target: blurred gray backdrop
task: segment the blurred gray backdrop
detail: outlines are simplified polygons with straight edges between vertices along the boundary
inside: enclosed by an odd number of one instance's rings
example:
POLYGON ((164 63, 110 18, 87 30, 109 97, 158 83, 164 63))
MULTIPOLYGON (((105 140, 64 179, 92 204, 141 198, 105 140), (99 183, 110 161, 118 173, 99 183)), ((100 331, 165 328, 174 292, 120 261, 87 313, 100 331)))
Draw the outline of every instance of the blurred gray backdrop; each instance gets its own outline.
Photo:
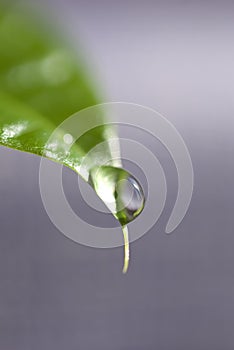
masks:
MULTIPOLYGON (((182 135, 188 147, 193 161, 195 176, 194 195, 188 212, 182 223, 171 236, 164 235, 164 229, 176 196, 176 173, 171 158, 159 143, 133 130, 122 130, 123 134, 138 139, 155 153, 162 163, 168 180, 168 195, 165 209, 160 219, 147 235, 131 245, 132 259, 129 273, 125 276, 121 274, 123 248, 105 250, 85 247, 68 240, 51 223, 42 205, 38 182, 39 158, 0 147, 0 346, 0 350, 92 350, 177 350, 234 350, 234 191, 233 187, 234 171, 234 1, 122 1, 42 0, 37 2, 59 22, 73 44, 85 51, 90 71, 102 88, 105 101, 127 101, 145 105, 156 109, 170 120, 182 135)), ((76 175, 68 170, 64 170, 64 185, 68 197, 73 207, 84 216, 91 215, 79 195, 76 175)), ((95 215, 96 222, 113 223, 111 216, 95 215)))

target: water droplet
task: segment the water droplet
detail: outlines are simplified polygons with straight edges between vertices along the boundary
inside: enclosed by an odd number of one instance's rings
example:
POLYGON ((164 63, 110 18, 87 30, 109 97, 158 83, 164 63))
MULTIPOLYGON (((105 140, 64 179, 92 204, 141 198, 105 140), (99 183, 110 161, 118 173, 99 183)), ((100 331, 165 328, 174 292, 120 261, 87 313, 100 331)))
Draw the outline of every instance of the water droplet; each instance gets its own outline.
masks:
POLYGON ((90 174, 89 181, 92 186, 95 190, 98 195, 104 202, 111 211, 116 218, 118 219, 122 226, 127 224, 136 218, 140 214, 144 207, 145 200, 143 191, 138 181, 129 173, 125 169, 109 166, 102 166, 91 169, 90 174))
POLYGON ((71 145, 73 142, 73 136, 70 134, 65 134, 63 137, 64 142, 68 145, 71 145))
POLYGON ((128 269, 130 257, 129 241, 127 224, 136 218, 140 214, 144 207, 145 200, 143 191, 138 181, 129 173, 124 169, 111 166, 101 166, 90 169, 89 182, 96 192, 113 214, 119 221, 122 227, 124 242, 124 258, 123 273, 126 273, 128 269))
POLYGON ((137 217, 142 210, 144 206, 144 195, 141 187, 137 180, 133 176, 129 174, 129 176, 125 179, 120 180, 116 185, 116 189, 115 194, 116 198, 117 210, 118 210, 116 214, 118 218, 122 225, 126 224, 131 221, 136 217, 137 217))

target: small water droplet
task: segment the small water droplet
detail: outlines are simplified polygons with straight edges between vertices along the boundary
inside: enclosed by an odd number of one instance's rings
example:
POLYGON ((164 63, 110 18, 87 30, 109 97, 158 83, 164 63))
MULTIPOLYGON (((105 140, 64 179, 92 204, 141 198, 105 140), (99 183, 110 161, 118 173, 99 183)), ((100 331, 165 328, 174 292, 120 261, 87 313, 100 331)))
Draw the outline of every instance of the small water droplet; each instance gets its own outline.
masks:
POLYGON ((73 136, 70 134, 65 134, 63 137, 64 142, 68 145, 71 145, 73 142, 73 136))

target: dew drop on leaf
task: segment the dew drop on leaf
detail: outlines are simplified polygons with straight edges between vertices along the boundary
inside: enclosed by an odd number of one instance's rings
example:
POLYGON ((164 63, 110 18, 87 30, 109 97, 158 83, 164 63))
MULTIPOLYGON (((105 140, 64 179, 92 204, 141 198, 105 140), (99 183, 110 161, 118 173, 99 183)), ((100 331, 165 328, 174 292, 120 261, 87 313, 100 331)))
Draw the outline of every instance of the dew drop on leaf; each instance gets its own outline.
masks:
POLYGON ((89 182, 96 192, 120 223, 122 227, 124 242, 124 262, 123 273, 126 273, 129 265, 129 241, 127 224, 134 220, 142 211, 144 207, 145 199, 143 191, 138 181, 130 173, 123 169, 111 166, 99 166, 101 167, 96 167, 90 170, 89 182))

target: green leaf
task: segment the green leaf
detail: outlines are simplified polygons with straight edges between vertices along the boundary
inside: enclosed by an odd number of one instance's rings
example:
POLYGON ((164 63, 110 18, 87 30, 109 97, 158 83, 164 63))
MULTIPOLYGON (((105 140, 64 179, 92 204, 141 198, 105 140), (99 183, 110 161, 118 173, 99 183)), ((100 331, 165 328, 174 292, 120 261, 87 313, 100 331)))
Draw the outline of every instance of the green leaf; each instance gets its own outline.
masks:
MULTIPOLYGON (((68 117, 78 111, 98 103, 95 90, 80 58, 55 34, 51 28, 37 18, 34 14, 16 6, 0 5, 0 145, 46 157, 71 168, 81 175, 79 170, 82 159, 95 146, 108 140, 109 135, 115 133, 110 126, 103 125, 105 116, 93 114, 90 118, 83 118, 79 121, 83 128, 89 125, 89 130, 83 135, 66 151, 66 137, 73 137, 64 130, 60 129, 53 137, 53 148, 48 141, 54 130, 68 117), (97 127, 93 128, 93 125, 102 125, 97 127)), ((112 212, 123 226, 136 217, 143 208, 143 199, 135 212, 130 212, 123 204, 123 197, 125 189, 125 185, 118 186, 119 180, 126 180, 127 184, 134 180, 128 172, 114 165, 120 166, 120 163, 116 164, 114 160, 97 172, 99 155, 91 158, 88 176, 84 177, 104 201, 103 191, 110 191, 116 205, 112 212)), ((102 147, 101 154, 111 159, 111 147, 102 147)), ((127 234, 125 228, 125 240, 127 243, 127 234)), ((126 242, 126 251, 128 256, 128 247, 126 242)), ((144 197, 139 186, 139 193, 144 197)))
MULTIPOLYGON (((18 7, 2 7, 0 11, 0 84, 1 138, 0 142, 4 145, 42 155, 45 142, 52 130, 68 117, 74 113, 89 106, 96 105, 98 101, 82 63, 77 58, 75 53, 53 35, 49 27, 46 33, 44 22, 40 23, 34 15, 18 7), (14 125, 17 130, 22 129, 20 133, 15 132, 14 137, 8 137, 13 134, 14 125), (7 133, 9 127, 11 132, 7 133)), ((79 141, 80 146, 86 152, 96 144, 104 140, 104 127, 98 129, 79 141)))

